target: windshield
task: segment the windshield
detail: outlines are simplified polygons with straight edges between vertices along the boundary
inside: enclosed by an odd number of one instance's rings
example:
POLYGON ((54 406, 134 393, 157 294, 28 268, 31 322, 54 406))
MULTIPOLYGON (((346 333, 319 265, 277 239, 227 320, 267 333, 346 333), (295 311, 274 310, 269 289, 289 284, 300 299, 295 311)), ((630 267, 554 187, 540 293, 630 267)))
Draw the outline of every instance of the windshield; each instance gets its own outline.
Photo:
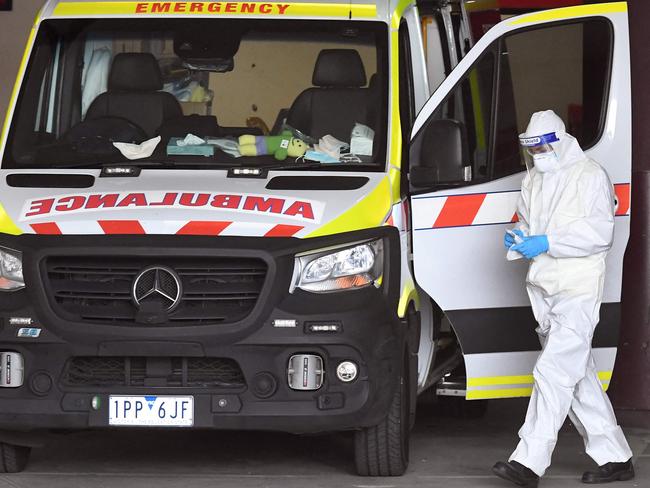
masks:
POLYGON ((387 107, 387 25, 377 22, 215 19, 84 19, 46 21, 41 24, 18 100, 2 162, 2 168, 92 168, 128 162, 149 167, 218 168, 258 167, 328 169, 385 170, 387 107))

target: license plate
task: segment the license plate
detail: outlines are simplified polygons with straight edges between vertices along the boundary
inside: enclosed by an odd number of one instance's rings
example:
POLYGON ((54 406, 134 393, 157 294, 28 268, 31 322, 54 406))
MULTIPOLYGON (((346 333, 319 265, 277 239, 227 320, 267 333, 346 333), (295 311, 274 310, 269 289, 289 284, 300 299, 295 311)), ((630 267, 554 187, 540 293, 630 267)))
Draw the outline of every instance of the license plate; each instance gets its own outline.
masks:
POLYGON ((193 426, 193 418, 194 408, 192 396, 133 396, 111 395, 109 402, 109 425, 136 426, 161 426, 184 427, 193 426))

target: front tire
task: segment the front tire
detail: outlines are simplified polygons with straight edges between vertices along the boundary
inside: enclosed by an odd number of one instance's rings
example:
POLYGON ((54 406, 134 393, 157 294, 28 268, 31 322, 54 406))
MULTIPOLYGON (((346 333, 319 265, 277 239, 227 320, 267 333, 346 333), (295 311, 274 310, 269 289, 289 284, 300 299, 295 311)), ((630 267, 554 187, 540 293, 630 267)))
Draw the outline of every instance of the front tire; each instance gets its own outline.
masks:
POLYGON ((31 447, 11 445, 13 444, 0 443, 0 473, 15 473, 23 471, 27 464, 31 450, 31 447))
POLYGON ((409 462, 410 425, 409 386, 408 379, 401 375, 399 382, 399 386, 396 390, 391 403, 388 414, 385 419, 376 426, 365 428, 355 433, 355 458, 357 473, 361 476, 401 476, 407 469, 409 462))

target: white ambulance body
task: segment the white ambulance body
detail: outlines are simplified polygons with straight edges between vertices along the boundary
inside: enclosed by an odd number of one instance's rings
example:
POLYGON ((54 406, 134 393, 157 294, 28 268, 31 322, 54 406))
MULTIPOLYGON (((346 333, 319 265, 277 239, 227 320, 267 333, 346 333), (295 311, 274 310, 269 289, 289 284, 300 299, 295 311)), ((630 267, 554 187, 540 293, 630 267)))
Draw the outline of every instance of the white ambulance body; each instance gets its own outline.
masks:
POLYGON ((623 256, 629 233, 631 135, 627 5, 623 2, 558 9, 509 18, 488 31, 473 48, 462 3, 453 8, 465 21, 453 24, 448 6, 441 7, 439 29, 429 29, 425 52, 420 14, 414 2, 228 2, 51 0, 40 12, 30 37, 0 141, 0 318, 0 439, 6 472, 23 469, 34 433, 57 428, 155 426, 312 432, 354 430, 356 467, 361 475, 400 475, 406 470, 416 394, 432 387, 442 396, 456 396, 481 410, 487 399, 530 395, 539 346, 524 284, 527 263, 506 261, 501 237, 514 221, 519 188, 525 172, 516 140, 533 111, 553 108, 590 155, 608 170, 618 198, 615 244, 609 256, 601 323, 593 342, 603 386, 608 385, 616 354, 623 256), (305 156, 286 156, 289 136, 311 145, 305 156), (255 155, 243 154, 241 135, 254 136, 255 155), (113 142, 133 143, 132 153, 118 150, 113 142), (345 144, 341 157, 336 140, 345 144))

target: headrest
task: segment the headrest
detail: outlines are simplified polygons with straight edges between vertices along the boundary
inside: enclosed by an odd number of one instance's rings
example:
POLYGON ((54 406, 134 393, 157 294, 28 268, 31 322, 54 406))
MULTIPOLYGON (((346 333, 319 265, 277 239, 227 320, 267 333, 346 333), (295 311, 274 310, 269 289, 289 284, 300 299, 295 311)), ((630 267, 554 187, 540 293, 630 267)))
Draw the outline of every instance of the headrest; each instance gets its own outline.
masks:
POLYGON ((156 59, 151 53, 121 53, 116 55, 113 61, 108 82, 108 89, 111 91, 157 91, 162 89, 163 85, 161 71, 156 59))
POLYGON ((312 81, 313 85, 324 87, 361 87, 366 85, 366 76, 363 64, 360 55, 356 50, 348 49, 327 49, 320 52, 315 65, 312 81))
POLYGON ((378 89, 378 77, 377 73, 374 73, 370 78, 368 84, 368 89, 372 91, 378 89))

